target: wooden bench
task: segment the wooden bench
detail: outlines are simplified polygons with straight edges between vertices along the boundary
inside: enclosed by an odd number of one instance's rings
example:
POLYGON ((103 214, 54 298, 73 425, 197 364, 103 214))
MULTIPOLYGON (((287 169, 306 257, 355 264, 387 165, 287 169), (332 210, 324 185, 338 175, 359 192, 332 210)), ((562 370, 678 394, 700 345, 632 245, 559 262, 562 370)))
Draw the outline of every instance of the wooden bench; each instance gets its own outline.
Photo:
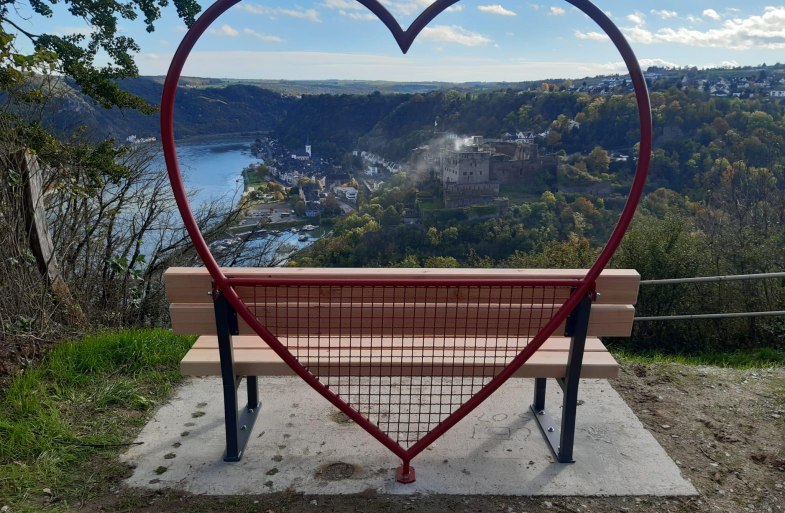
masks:
MULTIPOLYGON (((458 269, 296 269, 288 268, 238 269, 225 269, 229 279, 264 278, 271 283, 270 287, 237 285, 234 289, 260 322, 276 335, 305 368, 334 390, 346 385, 344 380, 388 378, 389 385, 396 386, 393 379, 446 380, 472 381, 468 390, 460 392, 459 405, 501 371, 545 325, 571 293, 570 286, 518 287, 514 280, 578 281, 585 270, 458 269), (392 285, 378 284, 388 279, 392 285)), ((579 378, 612 378, 618 375, 618 365, 598 337, 605 336, 630 336, 640 277, 634 270, 604 270, 596 282, 596 296, 585 297, 548 340, 513 375, 536 379, 532 411, 559 462, 572 462, 579 378), (555 378, 564 391, 560 426, 545 413, 546 378, 555 378)), ((174 332, 200 336, 180 364, 183 374, 195 376, 223 375, 227 438, 226 461, 239 461, 259 407, 256 376, 294 375, 293 371, 249 326, 211 296, 212 278, 204 268, 171 268, 164 274, 174 332), (236 389, 242 377, 248 378, 249 406, 238 413, 236 389), (227 349, 219 351, 221 331, 226 331, 227 349)), ((396 434, 399 444, 413 443, 421 433, 396 434)), ((377 424, 385 422, 384 414, 369 412, 377 424)), ((379 403, 402 412, 380 395, 379 403)), ((352 388, 343 388, 351 403, 352 388)))

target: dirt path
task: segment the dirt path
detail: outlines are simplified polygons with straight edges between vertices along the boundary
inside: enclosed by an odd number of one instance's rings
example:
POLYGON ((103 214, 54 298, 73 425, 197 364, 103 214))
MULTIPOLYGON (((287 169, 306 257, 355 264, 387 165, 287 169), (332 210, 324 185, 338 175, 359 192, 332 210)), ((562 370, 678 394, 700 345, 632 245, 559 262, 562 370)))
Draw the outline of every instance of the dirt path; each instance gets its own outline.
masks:
POLYGON ((700 496, 692 498, 617 497, 601 498, 564 497, 538 498, 458 496, 425 496, 409 497, 369 495, 343 496, 309 496, 287 493, 246 497, 220 498, 130 490, 118 485, 114 492, 83 506, 85 512, 126 511, 164 513, 176 511, 249 511, 266 513, 303 512, 374 512, 415 511, 429 513, 452 511, 520 513, 559 512, 587 513, 624 512, 712 512, 785 512, 785 369, 743 371, 669 364, 624 364, 620 377, 612 384, 700 492, 700 496))

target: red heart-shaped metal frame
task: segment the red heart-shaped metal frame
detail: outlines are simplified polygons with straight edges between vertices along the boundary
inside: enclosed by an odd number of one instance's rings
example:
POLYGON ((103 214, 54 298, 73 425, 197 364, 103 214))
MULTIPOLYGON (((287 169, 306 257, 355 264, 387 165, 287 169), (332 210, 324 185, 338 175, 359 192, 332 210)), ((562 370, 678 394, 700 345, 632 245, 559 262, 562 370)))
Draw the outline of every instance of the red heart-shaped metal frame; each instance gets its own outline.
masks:
MULTIPOLYGON (((508 365, 479 391, 418 441, 405 449, 374 424, 361 415, 308 371, 277 338, 255 316, 242 301, 233 287, 243 285, 243 281, 229 278, 224 274, 209 250, 190 209, 177 158, 174 134, 174 108, 177 86, 187 58, 199 38, 218 17, 241 0, 219 0, 202 14, 186 34, 173 57, 164 85, 160 117, 162 141, 165 159, 175 198, 186 228, 200 257, 213 278, 215 289, 221 291, 235 310, 283 360, 299 376, 329 401, 349 416, 401 459, 407 472, 412 459, 489 397, 527 361, 594 286, 596 280, 619 246, 632 219, 644 189, 652 148, 652 123, 649 99, 645 79, 635 55, 621 32, 605 14, 588 0, 565 0, 587 15, 604 30, 621 55, 629 72, 634 86, 640 121, 640 149, 636 172, 624 209, 608 241, 595 262, 570 296, 542 329, 508 365)), ((376 0, 356 0, 375 14, 389 29, 402 51, 406 53, 417 36, 434 18, 460 0, 437 0, 418 16, 407 30, 403 30, 393 16, 376 0)))
POLYGON ((402 51, 405 55, 413 42, 422 30, 436 17, 449 7, 460 0, 449 0, 437 1, 433 3, 420 14, 405 31, 401 27, 392 14, 376 0, 355 0, 359 3, 363 5, 373 12, 388 28, 402 51))

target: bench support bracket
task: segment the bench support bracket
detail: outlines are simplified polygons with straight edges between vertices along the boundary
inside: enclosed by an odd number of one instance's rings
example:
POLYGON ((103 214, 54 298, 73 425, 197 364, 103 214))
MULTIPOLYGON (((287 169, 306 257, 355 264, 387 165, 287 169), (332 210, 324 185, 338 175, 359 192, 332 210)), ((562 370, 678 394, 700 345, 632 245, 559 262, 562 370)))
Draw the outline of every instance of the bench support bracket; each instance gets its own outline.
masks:
POLYGON ((396 480, 400 483, 404 484, 408 484, 412 483, 416 481, 415 470, 410 464, 408 460, 401 465, 401 466, 396 469, 396 480))
POLYGON ((231 337, 238 334, 237 315, 219 290, 213 290, 213 297, 220 356, 224 403, 226 439, 226 449, 223 460, 229 462, 235 462, 240 461, 261 407, 258 392, 258 380, 256 376, 246 376, 248 402, 246 407, 240 410, 238 403, 237 389, 242 377, 236 375, 234 368, 234 361, 231 337))
POLYGON ((545 412, 546 378, 535 378, 534 400, 531 409, 538 426, 548 442, 550 447, 558 462, 563 463, 574 463, 573 452, 575 433, 578 389, 592 300, 595 295, 592 291, 579 303, 567 319, 567 333, 571 338, 570 352, 568 358, 566 378, 557 381, 563 390, 563 399, 561 424, 559 428, 552 417, 545 412))

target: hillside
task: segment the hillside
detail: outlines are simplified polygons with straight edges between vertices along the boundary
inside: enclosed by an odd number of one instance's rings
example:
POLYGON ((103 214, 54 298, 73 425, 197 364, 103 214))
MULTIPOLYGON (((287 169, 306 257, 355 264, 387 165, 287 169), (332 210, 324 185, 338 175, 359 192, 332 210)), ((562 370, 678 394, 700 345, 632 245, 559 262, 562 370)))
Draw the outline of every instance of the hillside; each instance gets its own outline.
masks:
MULTIPOLYGON (((266 132, 275 129, 295 99, 266 89, 244 84, 234 84, 210 89, 183 87, 178 89, 175 113, 175 125, 177 137, 184 137, 235 132, 266 132)), ((141 137, 159 136, 159 118, 157 114, 145 115, 136 111, 113 109, 107 110, 95 104, 71 88, 52 108, 45 120, 57 132, 69 134, 79 127, 85 127, 84 132, 94 139, 113 137, 121 141, 132 134, 141 137)), ((122 82, 124 89, 143 98, 150 103, 156 105, 160 103, 162 84, 154 79, 140 78, 122 82)))
MULTIPOLYGON (((283 142, 300 146, 304 137, 309 137, 320 150, 329 154, 352 149, 360 137, 366 137, 361 143, 399 159, 424 140, 421 131, 431 132, 435 121, 442 122, 442 128, 462 133, 481 133, 494 136, 495 132, 544 128, 561 114, 572 118, 580 111, 575 103, 562 96, 561 106, 537 93, 561 93, 599 95, 627 94, 632 86, 623 75, 590 77, 580 80, 554 80, 518 83, 454 83, 432 82, 242 80, 183 77, 178 91, 175 120, 178 137, 237 132, 280 132, 283 142), (517 117, 523 104, 536 111, 544 101, 548 106, 528 127, 517 117)), ((704 97, 690 99, 726 98, 759 99, 785 92, 785 66, 779 64, 772 66, 707 70, 649 68, 646 77, 652 92, 676 89, 686 92, 705 93, 704 97)), ((71 134, 81 126, 91 139, 111 137, 122 140, 132 134, 141 137, 158 136, 158 116, 99 107, 66 84, 60 99, 52 104, 44 119, 58 133, 71 134)), ((159 104, 164 76, 124 80, 121 87, 155 105, 159 104)), ((608 139, 629 143, 635 136, 617 132, 626 129, 626 123, 616 124, 616 135, 601 129, 599 144, 613 148, 608 139)), ((624 121, 629 113, 621 113, 624 121)))

